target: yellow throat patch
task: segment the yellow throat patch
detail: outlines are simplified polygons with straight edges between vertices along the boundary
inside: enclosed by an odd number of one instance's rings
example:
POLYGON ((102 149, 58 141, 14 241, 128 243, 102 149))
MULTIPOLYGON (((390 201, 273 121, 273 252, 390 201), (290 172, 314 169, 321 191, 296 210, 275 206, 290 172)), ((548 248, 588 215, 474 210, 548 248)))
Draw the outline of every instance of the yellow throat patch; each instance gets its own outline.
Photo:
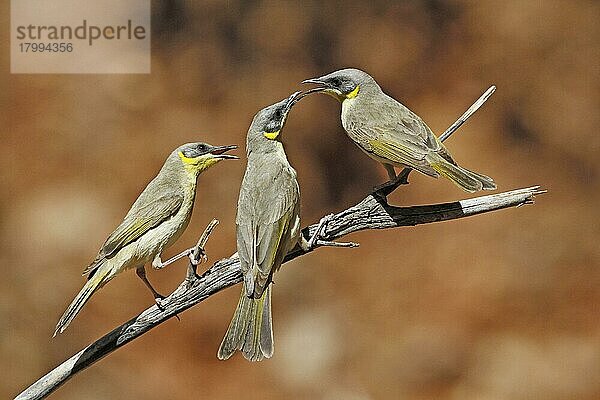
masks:
POLYGON ((277 131, 271 132, 264 132, 263 135, 267 138, 271 140, 273 140, 277 138, 280 132, 278 129, 277 131))
POLYGON ((356 97, 359 92, 360 88, 359 84, 358 86, 357 84, 356 88, 346 95, 346 99, 352 99, 356 97))

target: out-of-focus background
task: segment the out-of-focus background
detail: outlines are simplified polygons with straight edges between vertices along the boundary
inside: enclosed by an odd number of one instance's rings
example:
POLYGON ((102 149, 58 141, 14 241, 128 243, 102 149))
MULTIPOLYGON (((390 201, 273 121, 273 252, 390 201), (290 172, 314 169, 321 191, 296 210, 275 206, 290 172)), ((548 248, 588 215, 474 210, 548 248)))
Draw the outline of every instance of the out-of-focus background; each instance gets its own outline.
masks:
MULTIPOLYGON (((600 155, 600 3, 591 1, 426 1, 264 2, 168 1, 152 3, 152 73, 148 75, 10 75, 7 28, 1 37, 0 250, 0 398, 10 398, 75 352, 153 303, 134 272, 123 274, 97 293, 62 336, 51 338, 57 319, 84 282, 82 270, 174 147, 188 141, 244 145, 246 130, 255 112, 300 88, 299 81, 350 65, 368 70, 388 93, 406 104, 440 134, 492 83, 499 88, 490 101, 446 144, 462 165, 494 177, 501 191, 539 184, 550 191, 536 205, 421 227, 359 233, 347 238, 362 243, 358 250, 324 249, 286 264, 276 278, 274 293, 275 353, 273 359, 254 365, 237 356, 224 363, 214 357, 239 296, 239 286, 226 290, 126 346, 72 379, 51 397, 59 399, 313 398, 318 399, 600 399, 600 200, 598 159, 600 155)), ((339 122, 340 106, 327 96, 311 96, 295 108, 283 133, 289 158, 298 171, 302 195, 303 226, 356 203, 373 187, 387 178, 383 168, 366 157, 346 139, 339 122)), ((169 256, 193 244, 211 217, 222 221, 206 248, 212 261, 235 252, 235 206, 245 161, 222 163, 201 177, 197 205, 188 232, 167 252, 169 256)), ((450 183, 413 174, 410 185, 399 189, 390 202, 406 206, 470 198, 450 183)), ((185 261, 148 276, 161 292, 168 293, 184 278, 185 261)), ((3 0, 2 26, 9 25, 8 2, 3 0)))

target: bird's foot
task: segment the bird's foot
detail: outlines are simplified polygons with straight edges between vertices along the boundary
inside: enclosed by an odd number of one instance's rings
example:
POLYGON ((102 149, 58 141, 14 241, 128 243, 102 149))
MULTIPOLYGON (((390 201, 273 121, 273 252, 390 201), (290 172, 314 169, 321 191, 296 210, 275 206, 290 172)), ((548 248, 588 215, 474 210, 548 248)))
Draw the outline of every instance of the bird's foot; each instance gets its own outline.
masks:
POLYGON ((204 248, 202 247, 195 247, 188 250, 190 251, 190 252, 188 256, 192 265, 196 266, 203 262, 205 262, 209 259, 204 248))
POLYGON ((308 249, 310 250, 314 248, 317 242, 321 236, 321 234, 323 230, 326 226, 329 221, 333 219, 334 215, 333 214, 329 214, 321 218, 321 219, 314 234, 309 239, 307 243, 308 249))
POLYGON ((161 311, 165 311, 167 302, 166 303, 165 297, 157 293, 154 299, 157 306, 161 311))
POLYGON ((190 254, 188 255, 190 263, 189 262, 185 280, 186 288, 187 289, 191 288, 195 282, 199 277, 197 273, 197 266, 203 262, 207 262, 208 257, 204 248, 198 245, 195 247, 190 249, 190 254))
POLYGON ((329 222, 334 218, 334 214, 329 214, 324 217, 320 220, 318 225, 316 231, 307 242, 303 237, 300 243, 302 249, 306 252, 311 250, 318 246, 341 247, 346 247, 350 248, 359 246, 359 243, 349 242, 336 242, 332 241, 322 240, 322 233, 328 222, 329 222))
MULTIPOLYGON (((167 298, 157 293, 157 295, 154 299, 156 304, 158 308, 161 312, 164 312, 168 303, 167 298)), ((181 321, 179 316, 180 315, 176 314, 174 316, 176 317, 178 321, 181 321)))

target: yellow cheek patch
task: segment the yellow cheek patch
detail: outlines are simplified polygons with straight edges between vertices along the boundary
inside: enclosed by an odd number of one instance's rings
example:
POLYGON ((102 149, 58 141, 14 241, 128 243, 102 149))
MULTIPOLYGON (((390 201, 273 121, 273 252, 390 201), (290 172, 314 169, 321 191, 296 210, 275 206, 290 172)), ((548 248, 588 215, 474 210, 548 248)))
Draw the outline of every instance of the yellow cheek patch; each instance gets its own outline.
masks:
POLYGON ((206 169, 219 162, 221 159, 206 155, 193 158, 186 157, 182 152, 177 153, 185 166, 185 168, 191 172, 196 171, 203 171, 206 169))
POLYGON ((267 138, 271 140, 273 140, 277 138, 280 132, 279 129, 278 131, 270 132, 264 132, 263 135, 267 138))
POLYGON ((356 97, 359 92, 360 87, 358 84, 355 89, 346 95, 347 100, 348 99, 352 99, 356 97))
POLYGON ((198 162, 197 158, 192 158, 186 157, 181 150, 178 154, 183 163, 187 165, 194 165, 198 163, 198 162))

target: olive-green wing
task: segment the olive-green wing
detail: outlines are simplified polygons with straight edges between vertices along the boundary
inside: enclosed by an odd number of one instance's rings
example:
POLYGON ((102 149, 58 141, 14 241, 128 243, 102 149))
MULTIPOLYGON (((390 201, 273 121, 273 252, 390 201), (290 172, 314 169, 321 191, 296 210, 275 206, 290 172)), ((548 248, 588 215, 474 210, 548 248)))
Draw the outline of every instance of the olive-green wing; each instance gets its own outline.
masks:
POLYGON ((264 164, 254 168, 250 168, 247 172, 243 182, 238 203, 238 214, 236 219, 237 229, 237 245, 242 271, 245 277, 247 296, 260 297, 270 281, 273 272, 278 269, 284 257, 290 246, 290 232, 298 214, 299 190, 294 171, 286 168, 281 169, 264 164))
POLYGON ((352 132, 352 134, 364 150, 376 157, 385 159, 397 163, 407 165, 431 175, 437 175, 425 160, 426 155, 433 151, 436 152, 442 149, 441 145, 433 133, 419 117, 408 109, 390 97, 386 96, 387 101, 383 101, 376 107, 371 107, 363 114, 362 110, 351 114, 360 114, 347 123, 347 130, 352 132))
MULTIPOLYGON (((113 257, 119 250, 138 239, 147 232, 157 226, 177 213, 183 202, 183 196, 179 194, 160 194, 155 196, 151 193, 145 191, 140 195, 123 221, 107 239, 100 250, 96 260, 113 257)), ((94 268, 95 263, 93 263, 84 272, 85 274, 94 268)))

